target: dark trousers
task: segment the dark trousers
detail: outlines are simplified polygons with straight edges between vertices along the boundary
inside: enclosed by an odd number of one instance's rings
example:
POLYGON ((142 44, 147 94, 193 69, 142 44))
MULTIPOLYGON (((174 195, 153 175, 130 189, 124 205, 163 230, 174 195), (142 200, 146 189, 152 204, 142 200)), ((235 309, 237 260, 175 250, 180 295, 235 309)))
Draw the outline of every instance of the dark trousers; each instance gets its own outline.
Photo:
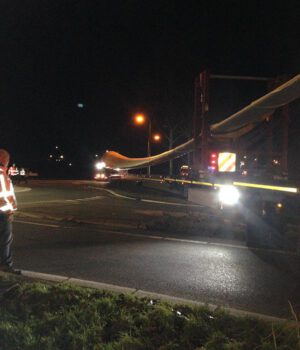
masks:
POLYGON ((13 238, 12 235, 12 224, 10 220, 9 221, 9 216, 3 213, 0 213, 0 263, 3 265, 12 266, 12 261, 11 246, 13 238))

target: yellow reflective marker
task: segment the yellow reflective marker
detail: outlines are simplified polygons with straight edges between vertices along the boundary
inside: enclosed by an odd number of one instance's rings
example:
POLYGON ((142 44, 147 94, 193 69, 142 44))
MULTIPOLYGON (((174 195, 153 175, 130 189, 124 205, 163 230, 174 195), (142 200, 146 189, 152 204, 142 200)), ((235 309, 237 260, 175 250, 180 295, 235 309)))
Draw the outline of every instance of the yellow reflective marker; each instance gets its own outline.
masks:
MULTIPOLYGON (((292 187, 288 187, 269 185, 260 184, 252 183, 237 182, 233 182, 232 185, 236 186, 253 188, 269 190, 285 192, 294 193, 300 193, 300 189, 299 189, 292 187)), ((206 182, 197 181, 193 180, 173 179, 169 178, 165 178, 165 181, 174 182, 179 182, 183 184, 185 183, 187 184, 202 185, 200 186, 218 187, 220 188, 228 185, 222 184, 206 182)))
POLYGON ((236 153, 226 152, 220 152, 218 155, 218 168, 219 172, 235 172, 236 170, 236 153))
POLYGON ((297 188, 289 187, 278 186, 268 185, 258 184, 252 183, 234 182, 233 181, 233 185, 237 186, 254 188, 271 190, 278 191, 293 193, 298 193, 298 192, 297 188))

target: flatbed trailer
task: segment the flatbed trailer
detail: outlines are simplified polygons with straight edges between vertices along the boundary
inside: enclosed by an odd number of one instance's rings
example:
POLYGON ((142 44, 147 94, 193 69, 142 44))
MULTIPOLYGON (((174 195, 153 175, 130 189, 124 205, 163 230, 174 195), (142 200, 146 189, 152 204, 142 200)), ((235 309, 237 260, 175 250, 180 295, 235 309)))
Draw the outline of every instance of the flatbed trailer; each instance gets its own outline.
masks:
MULTIPOLYGON (((177 186, 182 186, 182 191, 188 195, 189 189, 196 188, 205 188, 214 192, 217 197, 222 190, 228 188, 237 190, 239 193, 239 199, 237 203, 233 203, 229 201, 230 205, 219 201, 216 210, 222 210, 227 215, 231 215, 237 213, 243 217, 246 224, 246 241, 248 246, 278 249, 287 249, 300 253, 300 188, 291 184, 275 182, 270 183, 242 181, 241 180, 219 179, 215 182, 216 179, 209 178, 201 180, 195 180, 164 178, 164 181, 170 184, 177 184, 177 186)), ((234 195, 231 191, 227 191, 229 197, 234 195)))

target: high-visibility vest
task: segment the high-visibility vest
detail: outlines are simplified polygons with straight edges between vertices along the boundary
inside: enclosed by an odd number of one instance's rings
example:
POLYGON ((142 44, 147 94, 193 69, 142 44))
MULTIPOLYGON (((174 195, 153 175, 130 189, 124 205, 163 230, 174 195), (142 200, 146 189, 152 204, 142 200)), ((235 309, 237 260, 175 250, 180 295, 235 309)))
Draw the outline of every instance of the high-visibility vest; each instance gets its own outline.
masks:
POLYGON ((12 166, 10 167, 8 172, 10 176, 15 176, 19 174, 18 168, 14 166, 12 166))
POLYGON ((17 210, 17 206, 16 199, 13 186, 10 179, 9 178, 6 173, 5 168, 1 167, 0 168, 0 212, 2 212, 9 213, 14 211, 17 210))

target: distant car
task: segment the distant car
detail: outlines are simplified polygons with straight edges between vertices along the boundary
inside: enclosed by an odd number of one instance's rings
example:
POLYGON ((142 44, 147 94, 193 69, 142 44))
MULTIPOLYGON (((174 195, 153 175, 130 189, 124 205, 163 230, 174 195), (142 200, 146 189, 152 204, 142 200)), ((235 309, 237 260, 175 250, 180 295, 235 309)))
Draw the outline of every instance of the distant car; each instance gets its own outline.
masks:
POLYGON ((94 177, 95 180, 100 181, 108 181, 108 177, 105 173, 101 172, 103 173, 96 173, 94 177))
POLYGON ((94 177, 95 180, 100 181, 111 181, 121 179, 123 179, 125 175, 124 171, 115 170, 115 169, 106 168, 101 171, 97 172, 94 177))
POLYGON ((187 165, 183 165, 182 167, 181 165, 180 172, 180 178, 182 179, 186 179, 190 176, 190 172, 191 170, 189 166, 187 165))
POLYGON ((114 173, 116 174, 111 174, 109 177, 110 181, 122 179, 124 177, 123 175, 119 173, 114 173))

